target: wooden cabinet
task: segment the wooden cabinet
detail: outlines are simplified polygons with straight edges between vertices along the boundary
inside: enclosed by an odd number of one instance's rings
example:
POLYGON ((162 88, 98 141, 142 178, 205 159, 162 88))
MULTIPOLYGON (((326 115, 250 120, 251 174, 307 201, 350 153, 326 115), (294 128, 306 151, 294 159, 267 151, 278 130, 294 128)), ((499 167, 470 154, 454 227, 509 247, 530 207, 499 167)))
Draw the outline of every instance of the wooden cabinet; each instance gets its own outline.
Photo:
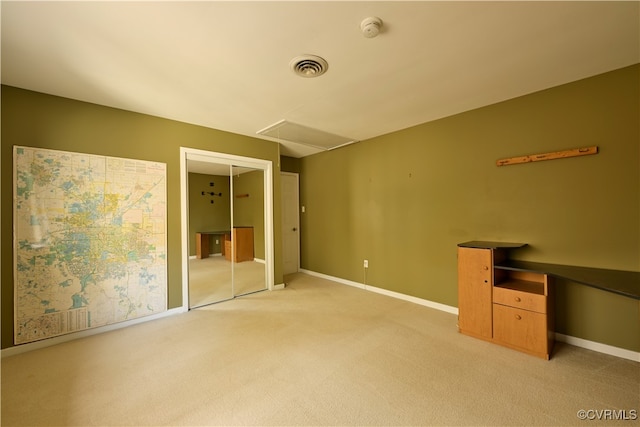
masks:
POLYGON ((495 304, 493 309, 494 327, 494 341, 499 344, 512 348, 520 350, 546 358, 550 357, 547 350, 546 318, 545 314, 538 313, 506 306, 495 304))
POLYGON ((235 262, 252 261, 254 260, 254 242, 253 227, 234 227, 230 234, 225 236, 225 249, 224 253, 227 260, 231 260, 235 262))
POLYGON ((525 244, 485 242, 468 242, 458 246, 458 327, 460 332, 547 359, 550 357, 553 344, 554 327, 553 322, 553 300, 551 280, 548 274, 512 271, 500 268, 499 264, 507 260, 508 250, 523 246, 525 244))
POLYGON ((458 306, 459 310, 458 325, 460 331, 469 335, 485 338, 492 338, 492 294, 493 272, 493 251, 489 249, 481 249, 458 247, 458 306))
POLYGON ((551 279, 548 275, 524 272, 510 271, 502 277, 502 281, 495 283, 493 287, 493 338, 496 343, 532 354, 549 360, 553 345, 554 329, 554 315, 551 279))
POLYGON ((210 246, 209 239, 209 234, 205 233, 196 233, 196 240, 195 238, 196 246, 196 258, 199 259, 207 258, 209 255, 209 250, 210 246))

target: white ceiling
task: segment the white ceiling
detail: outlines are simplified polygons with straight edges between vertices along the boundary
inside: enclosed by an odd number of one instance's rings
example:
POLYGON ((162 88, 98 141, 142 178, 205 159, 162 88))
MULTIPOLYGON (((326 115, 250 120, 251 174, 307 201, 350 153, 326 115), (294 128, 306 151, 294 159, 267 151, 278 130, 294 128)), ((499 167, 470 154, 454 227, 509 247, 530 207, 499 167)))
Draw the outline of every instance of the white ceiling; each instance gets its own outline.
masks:
MULTIPOLYGON (((252 2, 12 2, 2 1, 1 79, 3 84, 148 114, 269 140, 276 139, 255 133, 282 120, 359 141, 640 62, 639 2, 504 2, 464 1, 436 2, 362 1, 252 2), (301 54, 319 55, 330 63, 327 73, 315 79, 300 78, 289 69, 289 61, 301 54), (383 32, 376 38, 365 38, 360 31, 360 22, 371 15, 383 19, 383 32)), ((323 149, 284 141, 281 153, 299 158, 323 149)))

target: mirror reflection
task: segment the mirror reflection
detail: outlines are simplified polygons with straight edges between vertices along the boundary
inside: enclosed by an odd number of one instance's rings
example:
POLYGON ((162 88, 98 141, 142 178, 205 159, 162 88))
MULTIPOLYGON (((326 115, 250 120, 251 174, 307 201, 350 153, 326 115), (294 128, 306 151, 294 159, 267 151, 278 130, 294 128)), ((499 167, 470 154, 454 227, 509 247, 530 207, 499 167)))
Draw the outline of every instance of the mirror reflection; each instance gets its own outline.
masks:
POLYGON ((259 291, 266 289, 264 211, 264 171, 242 167, 232 166, 232 189, 233 193, 232 206, 233 215, 232 220, 233 227, 231 245, 233 252, 232 262, 234 295, 237 296, 259 291))
POLYGON ((265 254, 264 170, 198 161, 188 159, 188 189, 189 264, 188 268, 189 308, 195 308, 231 299, 235 297, 267 289, 265 254))
MULTIPOLYGON (((232 270, 231 263, 225 256, 225 243, 230 234, 231 226, 231 195, 229 171, 229 165, 219 165, 216 169, 211 165, 209 173, 188 172, 189 197, 189 307, 193 308, 233 298, 232 270)), ((190 169, 207 172, 207 167, 195 167, 192 163, 190 169)))

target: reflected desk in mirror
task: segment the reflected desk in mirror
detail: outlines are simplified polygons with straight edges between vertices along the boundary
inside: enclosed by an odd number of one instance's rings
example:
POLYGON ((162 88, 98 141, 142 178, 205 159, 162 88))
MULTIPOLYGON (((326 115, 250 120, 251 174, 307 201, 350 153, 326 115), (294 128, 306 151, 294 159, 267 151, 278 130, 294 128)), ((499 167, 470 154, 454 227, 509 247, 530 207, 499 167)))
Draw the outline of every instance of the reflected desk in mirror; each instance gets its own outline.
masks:
POLYGON ((254 259, 254 242, 253 227, 247 227, 240 226, 232 228, 234 230, 204 231, 196 232, 196 259, 203 259, 209 257, 210 247, 210 236, 221 236, 221 253, 227 260, 236 262, 251 261, 254 259))
POLYGON ((206 231, 196 232, 196 259, 203 259, 209 257, 210 247, 210 236, 222 236, 221 238, 223 242, 221 245, 221 250, 223 257, 225 254, 225 246, 224 241, 226 236, 230 235, 230 230, 225 230, 221 231, 206 231))

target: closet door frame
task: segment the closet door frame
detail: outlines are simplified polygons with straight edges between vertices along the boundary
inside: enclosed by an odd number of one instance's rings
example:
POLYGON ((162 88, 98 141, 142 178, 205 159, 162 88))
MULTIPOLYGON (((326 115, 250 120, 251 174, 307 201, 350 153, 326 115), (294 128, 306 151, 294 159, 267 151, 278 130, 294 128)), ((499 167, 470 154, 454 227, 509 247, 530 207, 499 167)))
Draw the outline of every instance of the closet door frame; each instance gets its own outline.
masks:
POLYGON ((264 219, 265 241, 265 272, 266 288, 270 291, 274 289, 274 244, 273 201, 273 166, 272 161, 185 147, 180 147, 180 174, 181 196, 181 231, 182 253, 182 306, 185 311, 189 310, 189 240, 188 217, 188 170, 187 163, 188 159, 227 165, 244 167, 262 170, 264 175, 263 185, 264 189, 264 219))

